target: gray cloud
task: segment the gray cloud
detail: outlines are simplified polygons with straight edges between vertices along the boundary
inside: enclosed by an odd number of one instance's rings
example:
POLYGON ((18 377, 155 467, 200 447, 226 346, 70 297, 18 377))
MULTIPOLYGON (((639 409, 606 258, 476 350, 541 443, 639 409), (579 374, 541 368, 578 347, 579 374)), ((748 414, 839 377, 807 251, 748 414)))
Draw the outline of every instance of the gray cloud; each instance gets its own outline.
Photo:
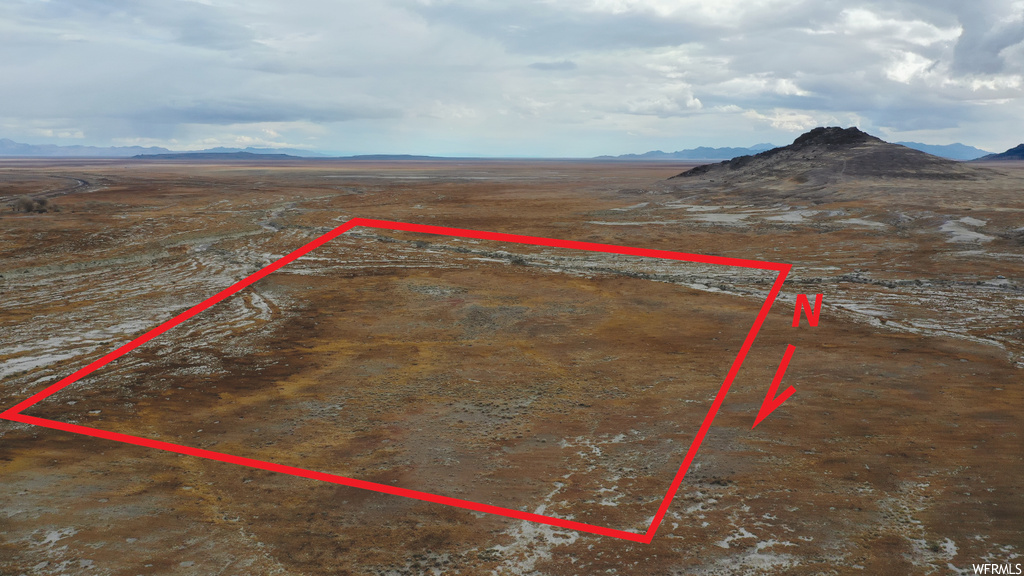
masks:
POLYGON ((1012 22, 1000 21, 998 17, 1008 15, 988 12, 982 8, 976 12, 963 14, 960 18, 964 25, 964 33, 957 44, 953 61, 953 69, 960 74, 991 74, 1003 72, 1007 64, 1001 54, 1004 49, 1024 41, 1024 22, 1019 20, 1012 22))
POLYGON ((224 125, 254 123, 275 123, 304 121, 318 123, 345 122, 355 120, 398 118, 402 116, 402 112, 397 109, 350 107, 340 105, 315 107, 283 101, 236 100, 238 101, 204 101, 175 106, 164 106, 140 110, 132 116, 135 122, 147 122, 161 124, 199 124, 224 125))
POLYGON ((560 9, 558 3, 536 2, 496 2, 485 2, 410 4, 411 8, 428 20, 453 26, 495 39, 513 51, 529 54, 544 54, 588 50, 602 50, 638 47, 674 46, 696 39, 712 32, 676 19, 660 17, 654 12, 643 11, 618 13, 594 12, 560 9))
POLYGON ((576 69, 578 66, 573 62, 569 60, 563 60, 558 62, 536 62, 529 64, 529 67, 535 69, 545 71, 567 71, 576 69))
POLYGON ((189 46, 221 50, 240 49, 252 47, 253 33, 236 20, 230 11, 198 2, 169 2, 157 0, 50 0, 45 2, 31 4, 19 14, 22 22, 51 29, 76 30, 99 30, 108 34, 115 33, 127 38, 135 37, 158 43, 169 42, 189 46))
POLYGON ((56 0, 11 0, 0 5, 4 108, 0 112, 0 137, 57 142, 65 134, 94 145, 146 139, 172 144, 253 142, 367 152, 583 155, 790 140, 796 131, 820 122, 853 123, 905 140, 961 141, 989 148, 1008 147, 1020 139, 1013 127, 1024 120, 1024 7, 1013 0, 987 0, 970 4, 955 0, 878 1, 688 0, 567 0, 508 2, 493 0, 274 1, 56 0))

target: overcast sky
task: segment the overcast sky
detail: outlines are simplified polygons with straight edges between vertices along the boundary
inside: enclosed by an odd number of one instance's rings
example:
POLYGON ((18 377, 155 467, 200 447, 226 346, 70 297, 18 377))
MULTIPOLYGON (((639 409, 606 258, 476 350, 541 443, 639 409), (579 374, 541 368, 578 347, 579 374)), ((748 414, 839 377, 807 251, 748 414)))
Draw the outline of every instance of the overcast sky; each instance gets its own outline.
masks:
POLYGON ((217 146, 289 146, 335 153, 402 153, 447 155, 579 157, 707 146, 747 146, 763 142, 783 144, 816 125, 856 126, 886 139, 945 144, 957 141, 1000 152, 1024 140, 1024 0, 923 0, 919 1, 655 0, 1 0, 0 9, 0 136, 31 143, 164 146, 175 149, 217 146))

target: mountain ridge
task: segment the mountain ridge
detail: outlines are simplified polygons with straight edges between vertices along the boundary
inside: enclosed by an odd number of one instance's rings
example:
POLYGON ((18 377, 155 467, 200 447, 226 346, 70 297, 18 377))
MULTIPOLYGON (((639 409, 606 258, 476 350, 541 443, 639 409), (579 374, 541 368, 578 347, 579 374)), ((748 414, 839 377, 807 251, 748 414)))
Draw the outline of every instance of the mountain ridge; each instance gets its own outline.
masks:
POLYGON ((991 152, 957 142, 952 144, 944 145, 934 145, 917 142, 910 142, 900 141, 894 143, 910 148, 941 157, 955 160, 968 161, 980 158, 980 157, 991 154, 991 152))
POLYGON ((657 160, 727 160, 740 156, 753 154, 776 148, 774 144, 762 143, 749 147, 712 147, 700 146, 696 148, 679 150, 674 152, 664 152, 660 150, 651 151, 641 154, 605 155, 594 157, 595 160, 649 161, 657 160))
POLYGON ((277 154, 255 153, 242 151, 240 152, 177 152, 158 154, 140 154, 129 158, 133 160, 238 160, 256 161, 302 159, 302 157, 284 154, 277 154))
POLYGON ((975 159, 978 161, 997 161, 1020 160, 1024 160, 1024 143, 1017 146, 1012 148, 1011 148, 1004 152, 995 154, 991 154, 975 159))
POLYGON ((140 155, 188 154, 235 153, 242 152, 258 155, 270 155, 285 154, 297 157, 324 157, 324 155, 313 151, 291 148, 260 148, 256 147, 238 148, 220 147, 189 151, 176 151, 161 147, 125 146, 111 146, 107 147, 76 145, 67 146, 51 144, 36 145, 17 142, 3 137, 0 141, 0 157, 31 157, 64 158, 78 157, 89 158, 128 158, 140 155))

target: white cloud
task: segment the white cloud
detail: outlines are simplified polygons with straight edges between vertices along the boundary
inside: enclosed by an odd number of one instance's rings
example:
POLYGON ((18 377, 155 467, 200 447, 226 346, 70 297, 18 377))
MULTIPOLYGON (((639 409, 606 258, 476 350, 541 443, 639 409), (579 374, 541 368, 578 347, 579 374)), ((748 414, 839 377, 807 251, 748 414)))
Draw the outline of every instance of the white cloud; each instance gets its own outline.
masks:
POLYGON ((649 115, 664 117, 682 115, 689 111, 702 109, 701 101, 691 95, 681 95, 678 97, 666 96, 630 101, 625 104, 624 111, 630 114, 649 115))
POLYGON ((935 63, 935 62, 913 52, 905 51, 899 51, 894 54, 892 62, 885 70, 885 75, 892 80, 903 83, 909 83, 915 78, 923 76, 935 63))
POLYGON ((754 110, 747 110, 742 114, 746 117, 758 121, 768 123, 774 128, 790 132, 802 132, 818 126, 842 123, 833 115, 794 110, 774 109, 765 114, 754 110))
POLYGON ((38 128, 33 130, 34 133, 45 138, 74 139, 83 139, 85 136, 83 130, 71 129, 60 129, 38 128))
POLYGON ((732 27, 746 15, 771 10, 794 2, 787 0, 718 0, 714 2, 702 0, 550 0, 547 3, 560 8, 615 14, 638 13, 651 13, 663 17, 670 17, 684 15, 690 18, 695 18, 704 23, 732 27))
POLYGON ((950 42, 956 40, 962 34, 963 30, 961 26, 940 27, 918 19, 911 20, 891 18, 883 18, 866 8, 855 8, 842 11, 842 26, 848 34, 879 34, 890 41, 905 42, 922 46, 928 46, 940 42, 950 42))

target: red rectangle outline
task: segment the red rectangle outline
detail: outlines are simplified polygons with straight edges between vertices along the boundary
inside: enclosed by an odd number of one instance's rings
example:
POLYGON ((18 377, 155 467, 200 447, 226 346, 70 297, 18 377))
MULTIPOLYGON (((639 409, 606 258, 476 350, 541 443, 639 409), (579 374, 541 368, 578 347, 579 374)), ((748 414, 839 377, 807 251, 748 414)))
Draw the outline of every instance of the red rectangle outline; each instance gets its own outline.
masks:
POLYGON ((228 463, 456 507, 641 543, 651 542, 761 327, 791 268, 790 264, 565 240, 361 218, 354 218, 195 306, 130 341, 1 413, 0 418, 38 426, 228 463), (559 248, 666 259, 776 271, 778 275, 697 433, 646 532, 638 533, 605 527, 356 479, 166 442, 26 415, 23 411, 151 340, 356 227, 363 227, 559 248))

